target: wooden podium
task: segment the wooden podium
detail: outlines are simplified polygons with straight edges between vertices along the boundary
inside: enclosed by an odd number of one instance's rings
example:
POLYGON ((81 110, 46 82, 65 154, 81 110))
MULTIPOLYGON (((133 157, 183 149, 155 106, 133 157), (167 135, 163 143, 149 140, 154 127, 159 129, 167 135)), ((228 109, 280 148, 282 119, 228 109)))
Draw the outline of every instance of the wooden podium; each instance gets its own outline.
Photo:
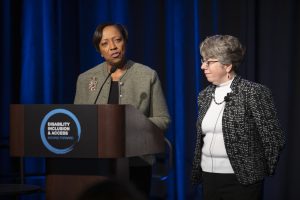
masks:
POLYGON ((20 157, 46 157, 46 200, 59 199, 76 199, 80 193, 92 184, 107 178, 112 177, 119 179, 128 179, 128 158, 130 157, 154 154, 164 152, 164 137, 163 132, 146 117, 131 105, 81 105, 65 104, 43 105, 25 105, 15 104, 10 106, 10 152, 11 156, 20 157))

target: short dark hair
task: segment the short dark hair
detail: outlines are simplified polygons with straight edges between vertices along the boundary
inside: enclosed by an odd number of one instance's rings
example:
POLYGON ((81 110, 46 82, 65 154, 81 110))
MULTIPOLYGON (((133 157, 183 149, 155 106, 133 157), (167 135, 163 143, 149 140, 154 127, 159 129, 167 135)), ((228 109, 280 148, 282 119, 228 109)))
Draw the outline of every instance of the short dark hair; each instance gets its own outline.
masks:
POLYGON ((114 23, 106 23, 98 25, 93 35, 93 44, 97 51, 98 52, 100 53, 99 44, 102 38, 103 33, 103 29, 108 26, 113 26, 117 28, 120 32, 125 42, 125 44, 127 44, 128 38, 128 34, 127 30, 123 25, 114 23))

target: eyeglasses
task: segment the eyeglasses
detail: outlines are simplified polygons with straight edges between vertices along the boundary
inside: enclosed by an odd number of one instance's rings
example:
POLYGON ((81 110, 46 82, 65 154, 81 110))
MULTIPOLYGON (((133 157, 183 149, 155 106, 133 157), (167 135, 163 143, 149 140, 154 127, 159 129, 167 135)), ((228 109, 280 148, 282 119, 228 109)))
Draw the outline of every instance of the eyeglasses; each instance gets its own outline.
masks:
POLYGON ((217 62, 220 62, 217 60, 213 60, 207 61, 209 60, 205 61, 202 59, 201 60, 202 66, 204 64, 208 66, 209 68, 210 64, 217 62))

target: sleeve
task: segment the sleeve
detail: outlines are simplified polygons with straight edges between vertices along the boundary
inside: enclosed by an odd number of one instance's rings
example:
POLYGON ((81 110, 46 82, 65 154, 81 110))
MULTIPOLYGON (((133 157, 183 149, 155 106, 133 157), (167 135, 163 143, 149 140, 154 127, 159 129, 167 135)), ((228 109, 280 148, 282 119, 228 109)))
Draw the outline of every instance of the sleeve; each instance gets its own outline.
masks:
POLYGON ((283 148, 285 143, 285 139, 283 131, 281 128, 277 115, 273 99, 271 92, 267 87, 263 86, 253 87, 251 93, 250 91, 251 96, 250 103, 250 108, 254 118, 255 123, 258 129, 261 140, 263 145, 265 158, 267 165, 267 173, 270 175, 274 174, 275 169, 277 163, 279 159, 280 152, 283 148))
POLYGON ((88 94, 86 94, 88 90, 89 89, 85 89, 83 79, 81 75, 80 74, 77 80, 76 87, 76 91, 74 100, 74 104, 85 104, 87 103, 87 99, 86 99, 88 96, 88 94))
POLYGON ((193 163, 192 168, 192 174, 191 181, 192 179, 192 184, 195 185, 200 183, 201 173, 201 152, 202 144, 201 127, 200 120, 201 110, 200 106, 201 98, 201 93, 199 93, 198 98, 198 115, 196 123, 196 129, 197 133, 196 138, 196 143, 195 147, 193 163))
POLYGON ((151 91, 150 110, 150 115, 149 120, 150 120, 160 128, 160 129, 165 130, 167 129, 169 124, 171 121, 168 110, 166 102, 161 85, 160 81, 156 72, 154 71, 152 79, 151 87, 151 91))

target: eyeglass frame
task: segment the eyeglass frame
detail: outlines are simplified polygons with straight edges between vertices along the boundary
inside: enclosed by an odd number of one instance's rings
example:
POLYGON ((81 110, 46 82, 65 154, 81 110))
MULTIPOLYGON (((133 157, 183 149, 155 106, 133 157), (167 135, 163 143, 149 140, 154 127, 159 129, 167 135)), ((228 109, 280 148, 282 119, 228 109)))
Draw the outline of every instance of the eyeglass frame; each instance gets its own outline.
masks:
POLYGON ((211 63, 220 62, 218 60, 214 60, 210 61, 209 60, 203 61, 205 60, 201 59, 202 66, 204 64, 208 67, 209 67, 211 63))

